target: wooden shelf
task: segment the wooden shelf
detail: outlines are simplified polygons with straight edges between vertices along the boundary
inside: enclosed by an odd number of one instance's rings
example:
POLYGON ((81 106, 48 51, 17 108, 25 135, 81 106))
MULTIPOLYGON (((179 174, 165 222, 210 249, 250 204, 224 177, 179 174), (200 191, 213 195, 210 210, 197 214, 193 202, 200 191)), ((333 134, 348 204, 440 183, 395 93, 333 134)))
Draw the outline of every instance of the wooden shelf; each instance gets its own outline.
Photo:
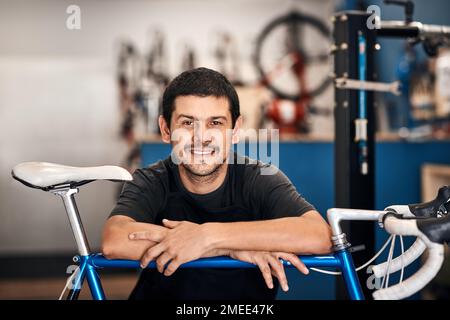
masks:
POLYGON ((422 183, 422 201, 428 201, 433 200, 436 196, 437 192, 439 188, 445 185, 450 185, 450 165, 432 164, 424 164, 421 169, 422 183))

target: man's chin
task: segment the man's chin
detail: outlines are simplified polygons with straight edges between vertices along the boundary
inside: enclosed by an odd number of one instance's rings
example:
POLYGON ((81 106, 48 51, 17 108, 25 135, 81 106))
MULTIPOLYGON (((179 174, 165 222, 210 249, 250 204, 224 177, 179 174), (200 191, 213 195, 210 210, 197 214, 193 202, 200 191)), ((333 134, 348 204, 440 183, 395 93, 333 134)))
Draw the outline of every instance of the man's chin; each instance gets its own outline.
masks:
POLYGON ((223 164, 183 164, 183 165, 188 172, 194 175, 199 176, 208 176, 212 174, 218 170, 223 164))

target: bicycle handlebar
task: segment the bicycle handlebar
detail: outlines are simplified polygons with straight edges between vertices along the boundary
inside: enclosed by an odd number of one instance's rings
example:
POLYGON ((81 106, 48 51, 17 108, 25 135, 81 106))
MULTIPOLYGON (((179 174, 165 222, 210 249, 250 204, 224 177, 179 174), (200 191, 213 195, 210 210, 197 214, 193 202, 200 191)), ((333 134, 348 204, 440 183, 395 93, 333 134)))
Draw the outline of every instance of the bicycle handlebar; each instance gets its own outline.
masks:
MULTIPOLYGON (((406 267, 416 260, 425 251, 426 247, 422 240, 418 238, 402 255, 391 260, 390 264, 387 262, 372 266, 372 270, 375 276, 375 277, 379 278, 387 274, 387 270, 389 266, 389 273, 391 274, 396 272, 401 269, 406 267)), ((385 209, 387 211, 391 211, 397 214, 401 215, 405 218, 410 218, 415 216, 411 211, 409 205, 393 205, 395 206, 390 206, 385 209)))
MULTIPOLYGON (((442 186, 439 190, 435 199, 427 202, 407 205, 396 205, 387 207, 385 210, 394 212, 401 215, 405 218, 418 217, 422 218, 437 217, 440 215, 448 213, 450 204, 450 186, 442 186)), ((416 260, 425 251, 426 246, 419 237, 408 250, 405 251, 402 256, 397 257, 392 260, 389 267, 389 273, 391 274, 396 272, 401 269, 406 267, 416 260)), ((387 273, 388 261, 374 266, 372 269, 376 277, 382 277, 387 273)))
POLYGON ((421 239, 417 239, 402 255, 391 260, 390 265, 386 262, 373 266, 372 270, 376 278, 384 277, 387 273, 388 265, 389 267, 389 275, 396 272, 403 268, 405 268, 413 262, 422 255, 426 248, 426 246, 421 239))
POLYGON ((417 220, 402 220, 392 216, 387 216, 384 222, 385 228, 389 233, 400 235, 413 235, 420 238, 428 249, 429 255, 424 265, 413 275, 403 282, 390 287, 378 290, 373 293, 374 299, 379 300, 403 299, 408 297, 420 290, 435 277, 441 267, 444 260, 444 247, 441 243, 432 242, 418 227, 417 220))

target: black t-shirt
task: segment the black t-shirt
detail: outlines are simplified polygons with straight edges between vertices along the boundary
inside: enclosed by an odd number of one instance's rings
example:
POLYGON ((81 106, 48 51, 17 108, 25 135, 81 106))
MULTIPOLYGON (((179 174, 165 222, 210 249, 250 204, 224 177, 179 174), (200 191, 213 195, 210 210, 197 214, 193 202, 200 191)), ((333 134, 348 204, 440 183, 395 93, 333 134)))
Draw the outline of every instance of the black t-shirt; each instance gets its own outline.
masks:
MULTIPOLYGON (((144 168, 136 170, 133 174, 133 180, 125 183, 117 203, 110 216, 125 215, 139 222, 151 223, 161 225, 164 218, 171 220, 185 220, 197 223, 214 222, 252 221, 299 216, 308 211, 315 210, 297 191, 288 178, 278 169, 275 174, 269 175, 261 174, 263 168, 270 169, 270 165, 234 154, 234 163, 229 163, 225 180, 219 188, 210 193, 201 195, 189 192, 182 184, 177 166, 172 162, 170 157, 144 168)), ((268 289, 259 270, 255 269, 196 269, 180 268, 171 277, 166 277, 154 269, 146 269, 142 271, 141 276, 130 298, 139 299, 274 299, 278 283, 274 281, 275 286, 273 290, 268 289)))

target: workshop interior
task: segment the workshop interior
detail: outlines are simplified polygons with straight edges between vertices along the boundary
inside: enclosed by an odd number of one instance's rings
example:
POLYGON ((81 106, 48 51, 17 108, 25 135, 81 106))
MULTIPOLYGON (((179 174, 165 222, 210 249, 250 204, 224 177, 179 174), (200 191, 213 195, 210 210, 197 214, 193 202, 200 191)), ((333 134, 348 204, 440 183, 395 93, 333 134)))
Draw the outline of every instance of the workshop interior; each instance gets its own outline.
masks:
MULTIPOLYGON (((111 268, 99 255, 85 261, 79 242, 89 241, 90 253, 101 253, 102 229, 130 173, 168 157, 171 145, 162 141, 158 122, 164 90, 173 78, 184 71, 200 67, 210 68, 223 74, 238 92, 244 131, 250 129, 265 133, 275 129, 277 133, 278 166, 306 199, 327 219, 334 208, 370 210, 403 214, 397 205, 415 215, 428 202, 427 218, 446 222, 450 204, 450 2, 443 0, 230 0, 146 0, 112 1, 0 0, 0 300, 55 300, 61 297, 77 265, 87 263, 88 282, 70 291, 69 297, 88 300, 105 297, 91 288, 100 280, 107 299, 127 299, 139 276, 138 268, 118 266, 111 268), (41 181, 21 175, 28 169, 17 165, 33 162, 52 164, 73 167, 117 166, 124 170, 89 184, 95 177, 70 186, 80 190, 76 195, 48 187, 39 188, 41 181), (91 264, 99 268, 97 276, 91 264)), ((419 239, 417 235, 391 236, 381 225, 389 219, 379 221, 365 211, 355 213, 341 223, 347 239, 334 239, 335 249, 351 254, 357 269, 383 249, 365 268, 345 276, 331 272, 339 265, 330 263, 305 275, 286 267, 289 284, 289 292, 278 291, 277 300, 340 300, 365 297, 372 298, 374 291, 407 281, 426 267, 435 270, 426 283, 399 297, 414 300, 446 300, 450 298, 449 233, 439 240, 419 239), (422 249, 407 266, 401 256, 411 247, 422 249), (389 265, 374 271, 372 267, 399 257, 389 278, 389 265), (349 288, 349 281, 359 278, 360 289, 349 288), (441 260, 431 267, 431 258, 436 251, 441 260)), ((268 137, 243 136, 240 140, 248 146, 268 137)))

